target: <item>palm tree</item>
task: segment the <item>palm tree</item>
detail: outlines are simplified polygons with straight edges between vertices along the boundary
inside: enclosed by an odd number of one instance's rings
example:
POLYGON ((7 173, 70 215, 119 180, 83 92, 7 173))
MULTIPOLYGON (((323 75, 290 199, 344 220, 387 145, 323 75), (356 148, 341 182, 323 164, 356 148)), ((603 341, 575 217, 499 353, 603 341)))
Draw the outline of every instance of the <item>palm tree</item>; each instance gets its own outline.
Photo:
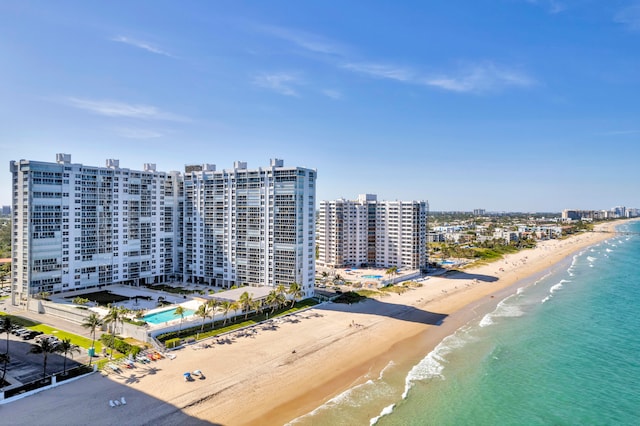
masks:
MULTIPOLYGON (((241 307, 238 301, 234 301, 231 305, 231 311, 236 312, 237 314, 237 310, 240 309, 241 309, 241 307)), ((233 321, 235 324, 237 316, 238 315, 234 315, 233 317, 233 321)))
POLYGON ((70 354, 73 359, 73 352, 81 353, 80 348, 76 345, 72 344, 70 338, 65 338, 57 345, 57 352, 64 354, 63 375, 66 375, 66 370, 67 354, 70 354))
POLYGON ((180 322, 179 332, 180 330, 181 332, 181 328, 184 316, 186 312, 185 308, 180 305, 175 309, 174 314, 174 316, 178 316, 179 315, 181 319, 180 322))
POLYGON ((287 302, 286 296, 283 294, 278 294, 276 300, 277 307, 280 308, 284 306, 286 306, 287 302))
MULTIPOLYGON (((386 270, 386 274, 392 277, 397 273, 397 266, 394 266, 386 270)), ((392 283, 393 285, 393 282, 392 283)))
POLYGON ((293 307, 297 299, 303 296, 304 292, 302 288, 298 283, 294 282, 289 286, 288 292, 286 292, 292 296, 291 302, 291 306, 293 307))
MULTIPOLYGON (((90 334, 92 335, 92 341, 91 348, 94 348, 95 339, 96 335, 96 330, 103 325, 102 319, 95 313, 91 313, 85 320, 85 321, 82 325, 83 327, 88 329, 90 334)), ((91 365, 92 359, 92 355, 89 358, 89 366, 91 365)))
POLYGON ((285 295, 286 295, 287 290, 285 285, 281 283, 276 286, 275 290, 278 294, 285 295))
POLYGON ((272 290, 267 296, 265 300, 265 303, 272 308, 271 313, 275 312, 276 305, 278 298, 278 293, 274 290, 272 290))
POLYGON ((9 350, 9 335, 11 331, 11 329, 13 325, 10 317, 6 315, 5 315, 0 318, 0 332, 5 332, 6 334, 6 353, 8 356, 9 350))
POLYGON ((2 378, 0 382, 0 388, 4 387, 5 378, 7 369, 7 366, 10 361, 10 357, 8 353, 0 353, 0 360, 3 364, 3 371, 2 378))
POLYGON ((111 329, 112 342, 110 358, 112 358, 114 349, 115 343, 116 328, 119 321, 122 321, 122 318, 124 311, 118 307, 109 305, 109 311, 103 319, 104 323, 112 324, 111 329))
POLYGON ((212 321, 211 325, 211 329, 215 328, 214 327, 215 321, 215 316, 217 309, 220 304, 220 301, 216 299, 211 299, 206 302, 208 307, 210 308, 210 314, 212 321))
POLYGON ((196 312, 196 315, 202 318, 201 333, 203 332, 205 321, 206 319, 209 315, 209 307, 207 303, 203 303, 203 304, 199 306, 196 312))
POLYGON ((52 353, 58 352, 58 345, 54 344, 49 338, 45 338, 40 340, 37 344, 31 346, 29 353, 39 354, 43 354, 43 381, 46 377, 46 368, 48 355, 52 353))
POLYGON ((263 310, 262 303, 260 300, 253 300, 250 306, 251 311, 252 310, 253 310, 259 314, 261 314, 263 310))
POLYGON ((251 308, 253 300, 251 295, 247 292, 246 291, 241 294, 241 295, 238 301, 243 311, 245 311, 245 320, 246 320, 248 316, 249 310, 251 308))
POLYGON ((228 300, 224 300, 220 303, 220 307, 222 308, 224 319, 223 324, 223 328, 226 324, 227 318, 228 313, 233 309, 234 305, 234 303, 228 300))

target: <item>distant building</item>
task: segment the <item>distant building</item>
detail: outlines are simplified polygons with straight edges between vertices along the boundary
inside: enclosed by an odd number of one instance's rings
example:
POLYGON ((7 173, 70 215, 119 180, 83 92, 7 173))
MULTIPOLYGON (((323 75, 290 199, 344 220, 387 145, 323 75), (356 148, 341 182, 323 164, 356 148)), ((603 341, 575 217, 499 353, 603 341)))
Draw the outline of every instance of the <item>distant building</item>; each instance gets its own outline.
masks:
POLYGON ((630 217, 638 217, 638 209, 628 208, 620 205, 609 210, 577 210, 565 209, 562 213, 562 221, 573 220, 599 220, 614 219, 630 217))
POLYGON ((476 216, 484 216, 486 214, 486 210, 484 209, 474 209, 473 214, 476 216))
POLYGON ((562 219, 565 220, 569 219, 570 220, 579 220, 582 218, 581 211, 577 210, 564 209, 562 213, 562 219))
POLYGON ((436 243, 445 242, 445 234, 440 232, 428 232, 427 235, 427 241, 430 243, 436 243))
POLYGON ((11 206, 2 206, 2 215, 10 215, 11 213, 11 206))
POLYGON ((318 251, 317 265, 325 267, 367 266, 372 267, 426 270, 428 261, 426 248, 428 205, 427 201, 377 201, 377 196, 370 194, 362 194, 355 200, 343 200, 321 201, 318 216, 318 223, 316 232, 318 251))

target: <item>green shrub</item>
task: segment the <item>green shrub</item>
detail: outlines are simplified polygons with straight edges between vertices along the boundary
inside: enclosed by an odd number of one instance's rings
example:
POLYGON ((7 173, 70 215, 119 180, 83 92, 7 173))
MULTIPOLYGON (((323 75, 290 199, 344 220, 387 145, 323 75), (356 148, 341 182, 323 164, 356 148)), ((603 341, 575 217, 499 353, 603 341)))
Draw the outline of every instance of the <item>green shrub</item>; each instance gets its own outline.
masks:
POLYGON ((135 356, 140 352, 141 348, 137 346, 130 344, 116 337, 116 338, 109 334, 103 334, 100 339, 104 346, 114 349, 122 354, 131 354, 135 356))
POLYGON ((130 345, 131 348, 129 352, 133 357, 135 357, 139 354, 142 349, 138 346, 134 345, 130 345))
POLYGON ((165 341, 165 346, 169 349, 175 348, 176 347, 180 345, 181 339, 179 338, 173 338, 165 341))
POLYGON ((138 326, 143 326, 147 323, 143 320, 133 320, 128 318, 124 318, 123 320, 124 322, 138 326))

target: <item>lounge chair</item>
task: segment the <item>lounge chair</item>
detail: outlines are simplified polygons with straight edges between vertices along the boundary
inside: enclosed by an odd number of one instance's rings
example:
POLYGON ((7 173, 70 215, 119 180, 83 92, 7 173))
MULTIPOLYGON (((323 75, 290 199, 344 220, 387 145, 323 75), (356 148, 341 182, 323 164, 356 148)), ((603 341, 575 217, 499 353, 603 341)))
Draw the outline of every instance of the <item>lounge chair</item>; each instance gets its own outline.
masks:
POLYGON ((122 405, 126 405, 126 401, 124 396, 122 396, 121 399, 121 403, 122 405))
POLYGON ((116 406, 117 406, 121 405, 120 401, 116 399, 116 400, 113 401, 116 406))
POLYGON ((113 400, 109 400, 109 403, 111 407, 115 407, 116 406, 113 400))

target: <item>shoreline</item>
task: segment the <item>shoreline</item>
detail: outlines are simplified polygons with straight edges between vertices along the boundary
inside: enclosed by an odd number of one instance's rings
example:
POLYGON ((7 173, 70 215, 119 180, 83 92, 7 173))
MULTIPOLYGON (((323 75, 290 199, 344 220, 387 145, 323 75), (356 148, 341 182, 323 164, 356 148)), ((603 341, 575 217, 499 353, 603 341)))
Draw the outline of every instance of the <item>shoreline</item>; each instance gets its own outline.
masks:
MULTIPOLYGON (((211 348, 194 350, 190 346, 177 351, 175 360, 164 359, 153 364, 104 377, 100 374, 0 406, 1 410, 17 424, 85 424, 89 418, 93 424, 168 424, 210 424, 233 425, 256 424, 285 424, 313 411, 337 395, 366 380, 367 373, 377 375, 392 360, 403 368, 408 369, 430 352, 446 337, 477 317, 493 311, 500 300, 516 292, 522 283, 556 266, 574 253, 613 237, 609 233, 587 232, 564 239, 540 242, 536 248, 508 255, 496 262, 454 272, 442 277, 431 277, 418 288, 352 305, 322 304, 281 319, 258 325, 247 331, 235 332, 223 341, 209 340, 211 348), (183 382, 182 372, 200 369, 206 374, 206 380, 183 382), (126 396, 127 407, 109 408, 109 398, 126 396)), ((629 220, 601 224, 599 229, 612 230, 629 220)))
MULTIPOLYGON (((394 343, 390 349, 367 361, 376 374, 392 361, 404 367, 406 375, 409 370, 435 349, 446 338, 470 322, 494 311, 498 304, 507 297, 516 293, 518 289, 532 284, 546 274, 568 261, 570 257, 589 247, 611 238, 610 234, 602 233, 597 238, 586 241, 572 241, 576 246, 569 251, 564 250, 559 253, 550 253, 554 260, 548 260, 543 264, 529 266, 530 273, 517 274, 515 280, 511 277, 504 277, 504 284, 496 287, 479 298, 473 298, 468 304, 456 303, 451 304, 451 296, 432 301, 437 306, 456 306, 440 327, 427 328, 394 343)), ((317 389, 312 389, 293 399, 272 409, 260 418, 268 420, 267 424, 285 424, 304 416, 336 396, 356 385, 363 383, 366 379, 362 374, 362 366, 357 366, 351 371, 340 378, 341 386, 336 386, 337 391, 323 399, 321 404, 317 404, 305 412, 294 417, 284 413, 300 413, 302 407, 309 398, 308 394, 313 393, 317 389), (355 377, 360 378, 346 385, 355 377)), ((458 271, 452 274, 463 274, 469 271, 477 271, 480 267, 475 267, 468 270, 458 271)), ((482 265, 482 269, 499 263, 499 261, 486 265, 482 265)), ((506 260, 523 252, 505 256, 506 260)), ((240 424, 257 424, 257 417, 254 421, 240 424)), ((612 224, 614 228, 623 221, 612 224)))

